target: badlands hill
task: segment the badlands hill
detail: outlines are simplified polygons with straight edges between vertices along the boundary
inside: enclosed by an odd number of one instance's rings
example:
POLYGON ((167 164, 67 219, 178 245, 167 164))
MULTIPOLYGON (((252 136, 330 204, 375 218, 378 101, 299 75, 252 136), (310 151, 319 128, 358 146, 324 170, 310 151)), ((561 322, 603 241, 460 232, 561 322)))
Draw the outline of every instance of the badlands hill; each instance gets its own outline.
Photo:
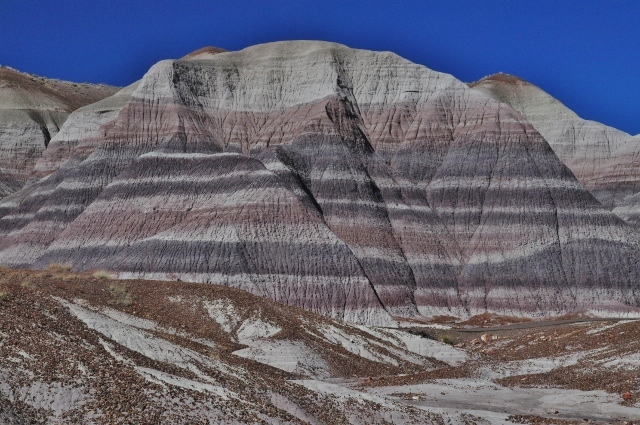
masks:
POLYGON ((176 279, 233 286, 274 300, 351 322, 384 325, 399 317, 412 318, 444 314, 466 316, 486 311, 527 316, 557 315, 581 310, 605 314, 636 314, 640 305, 640 242, 635 232, 587 191, 536 128, 515 109, 449 76, 410 62, 392 53, 364 51, 324 42, 281 42, 250 47, 238 52, 206 52, 189 59, 160 61, 137 83, 102 101, 105 106, 92 105, 72 115, 35 167, 41 179, 0 202, 0 263, 16 267, 44 268, 53 263, 66 263, 78 270, 106 269, 125 278, 176 279))
POLYGON ((103 85, 81 84, 43 78, 19 72, 9 67, 0 67, 0 198, 18 190, 30 177, 35 163, 72 111, 113 94, 117 89, 103 85))
POLYGON ((471 84, 471 87, 507 104, 522 114, 547 141, 561 160, 566 164, 583 186, 589 190, 603 205, 634 226, 640 224, 640 135, 633 137, 626 133, 599 123, 582 119, 556 99, 536 86, 516 77, 504 74, 496 74, 471 84))
MULTIPOLYGON (((104 134, 100 132, 101 126, 116 119, 120 111, 130 99, 141 81, 137 81, 104 99, 81 108, 72 114, 69 125, 63 126, 58 134, 52 138, 43 154, 42 159, 37 162, 33 171, 33 178, 41 178, 47 176, 58 169, 70 156, 80 142, 93 138, 102 138, 104 134)), ((218 53, 226 52, 224 49, 213 47, 204 47, 185 56, 181 60, 190 60, 207 59, 218 53)))
POLYGON ((370 329, 348 325, 298 309, 292 308, 239 291, 212 285, 141 281, 117 282, 107 278, 73 274, 58 266, 38 273, 0 269, 0 424, 122 424, 383 424, 387 423, 426 424, 442 423, 442 415, 381 397, 367 395, 336 385, 363 377, 417 373, 461 364, 468 356, 460 349, 401 330, 370 329))

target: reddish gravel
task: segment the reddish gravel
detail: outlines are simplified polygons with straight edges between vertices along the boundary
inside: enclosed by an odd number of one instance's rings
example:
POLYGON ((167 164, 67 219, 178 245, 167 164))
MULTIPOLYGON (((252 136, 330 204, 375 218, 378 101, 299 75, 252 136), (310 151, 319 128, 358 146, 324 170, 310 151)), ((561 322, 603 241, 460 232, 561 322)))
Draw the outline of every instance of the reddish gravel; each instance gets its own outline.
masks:
MULTIPOLYGON (((42 387, 42 398, 57 391, 79 399, 53 418, 63 418, 65 423, 84 423, 94 414, 98 423, 158 424, 165 423, 271 423, 277 419, 298 424, 301 420, 288 413, 274 397, 285 399, 302 414, 327 424, 346 424, 350 414, 371 415, 371 423, 378 423, 384 408, 377 404, 344 406, 334 397, 315 393, 287 381, 303 377, 230 354, 244 346, 231 338, 202 308, 202 300, 227 300, 233 303, 241 318, 259 317, 281 328, 275 340, 297 340, 314 349, 329 364, 333 378, 414 372, 420 368, 404 361, 396 367, 367 360, 304 331, 303 327, 310 326, 314 329, 329 324, 342 328, 351 335, 372 338, 369 334, 297 308, 287 307, 238 290, 211 285, 137 280, 115 281, 98 274, 73 274, 66 267, 55 266, 41 272, 0 269, 0 371, 0 389, 0 423, 38 423, 52 417, 52 412, 21 401, 20 388, 36 384, 42 387), (135 318, 154 321, 158 327, 144 331, 149 335, 204 356, 224 366, 220 370, 201 364, 197 367, 218 385, 237 394, 239 399, 222 400, 202 392, 148 381, 135 368, 146 368, 197 382, 205 382, 199 374, 136 352, 89 328, 57 300, 83 300, 80 305, 119 310, 135 318), (214 341, 215 348, 198 341, 214 341), (115 354, 106 352, 105 342, 115 354), (233 374, 223 373, 225 369, 235 370, 233 374), (119 362, 115 355, 129 360, 119 362), (124 291, 129 297, 119 296, 124 291)), ((408 417, 415 417, 416 423, 424 423, 431 415, 406 408, 408 417)))

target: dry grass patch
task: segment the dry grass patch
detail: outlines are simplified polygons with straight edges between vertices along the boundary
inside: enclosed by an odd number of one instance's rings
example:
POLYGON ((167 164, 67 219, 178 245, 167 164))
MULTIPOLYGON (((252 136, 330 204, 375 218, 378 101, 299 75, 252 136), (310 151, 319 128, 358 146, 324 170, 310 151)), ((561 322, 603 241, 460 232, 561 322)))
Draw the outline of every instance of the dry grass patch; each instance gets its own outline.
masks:
POLYGON ((101 270, 97 270, 99 271, 96 271, 91 275, 95 278, 101 280, 108 280, 112 278, 112 277, 107 271, 101 270))
POLYGON ((48 266, 48 271, 55 274, 68 274, 72 272, 72 268, 71 265, 65 264, 53 263, 48 266))
POLYGON ((113 283, 109 284, 107 288, 112 298, 110 302, 115 305, 121 307, 130 307, 133 303, 133 297, 128 291, 127 284, 118 282, 120 283, 113 283))
POLYGON ((20 285, 23 288, 30 289, 34 289, 35 287, 34 283, 30 280, 28 279, 26 279, 22 281, 20 285))

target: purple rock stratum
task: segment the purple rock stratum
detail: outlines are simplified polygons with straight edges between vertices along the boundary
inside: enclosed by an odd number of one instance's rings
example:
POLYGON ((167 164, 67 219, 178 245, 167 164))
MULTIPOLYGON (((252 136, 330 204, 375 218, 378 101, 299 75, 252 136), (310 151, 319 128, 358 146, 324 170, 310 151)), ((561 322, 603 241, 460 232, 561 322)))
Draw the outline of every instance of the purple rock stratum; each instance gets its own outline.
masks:
POLYGON ((439 73, 390 53, 358 50, 326 42, 280 42, 250 47, 234 53, 208 48, 180 60, 164 60, 153 66, 140 81, 72 114, 35 164, 30 184, 0 201, 0 263, 15 267, 43 268, 53 263, 68 264, 79 271, 105 269, 125 278, 170 279, 221 284, 343 320, 372 325, 392 324, 393 319, 447 314, 466 316, 485 312, 534 317, 583 311, 602 315, 637 316, 640 309, 640 242, 634 229, 611 210, 635 191, 610 190, 611 178, 593 179, 621 157, 612 154, 603 161, 586 161, 595 155, 579 140, 560 138, 563 117, 547 125, 554 115, 531 114, 477 84, 472 89, 450 75, 439 73))

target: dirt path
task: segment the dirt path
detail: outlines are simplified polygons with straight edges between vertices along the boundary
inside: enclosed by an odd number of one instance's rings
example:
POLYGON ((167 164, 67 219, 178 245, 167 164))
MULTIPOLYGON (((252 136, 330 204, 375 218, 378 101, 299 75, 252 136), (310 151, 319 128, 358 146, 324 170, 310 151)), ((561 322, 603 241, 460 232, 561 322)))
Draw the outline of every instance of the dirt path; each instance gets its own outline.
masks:
POLYGON ((640 319, 636 318, 583 318, 581 319, 576 319, 556 320, 532 322, 526 322, 508 325, 488 327, 462 328, 456 329, 451 329, 457 332, 469 333, 492 332, 511 330, 516 330, 538 328, 571 324, 593 322, 614 322, 625 321, 640 320, 640 319))
POLYGON ((618 398, 601 391, 585 391, 561 389, 527 388, 507 388, 489 381, 459 379, 461 380, 439 380, 428 383, 404 387, 374 389, 370 392, 391 396, 395 395, 396 400, 409 404, 429 409, 442 409, 447 412, 460 411, 479 416, 493 423, 500 423, 509 415, 533 415, 551 419, 560 419, 576 421, 594 421, 601 423, 633 420, 638 417, 640 409, 618 405, 618 398), (419 400, 411 399, 414 394, 418 395, 419 400))

